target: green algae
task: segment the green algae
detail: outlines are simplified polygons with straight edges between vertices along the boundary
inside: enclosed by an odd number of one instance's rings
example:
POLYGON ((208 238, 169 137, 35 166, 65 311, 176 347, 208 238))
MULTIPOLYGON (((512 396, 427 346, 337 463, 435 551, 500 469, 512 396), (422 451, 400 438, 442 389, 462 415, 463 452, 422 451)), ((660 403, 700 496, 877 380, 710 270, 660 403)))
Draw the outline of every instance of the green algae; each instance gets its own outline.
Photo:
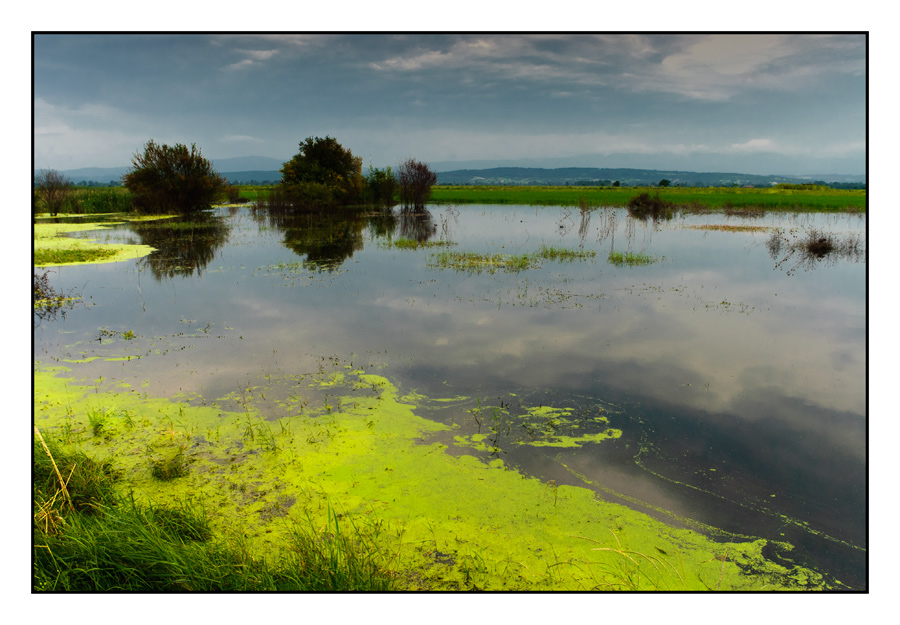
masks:
POLYGON ((35 266, 52 266, 108 263, 136 259, 150 254, 156 249, 146 245, 124 244, 101 244, 89 239, 76 239, 65 236, 69 233, 82 231, 104 229, 116 222, 108 223, 84 223, 80 224, 40 223, 33 224, 33 253, 35 266), (67 251, 69 256, 82 258, 80 260, 54 260, 48 255, 67 251))
MULTIPOLYGON (((241 410, 230 411, 216 405, 190 405, 117 387, 106 391, 72 379, 63 367, 35 370, 34 422, 43 432, 115 465, 122 488, 132 490, 136 499, 162 504, 190 495, 203 501, 212 514, 212 531, 224 536, 238 532, 256 557, 275 557, 288 545, 290 528, 299 521, 326 528, 332 514, 350 521, 368 535, 382 558, 381 565, 395 572, 404 587, 437 589, 534 590, 653 589, 666 590, 824 588, 817 573, 798 567, 786 568, 763 557, 764 539, 717 542, 696 531, 673 528, 625 506, 604 501, 588 488, 541 483, 496 460, 485 462, 471 455, 451 455, 441 443, 422 444, 422 438, 451 428, 418 416, 416 406, 385 377, 356 371, 310 381, 347 394, 333 398, 332 410, 317 410, 276 420, 262 419, 253 394, 243 398, 241 410), (170 479, 154 478, 154 465, 176 459, 184 471, 170 479), (103 426, 99 434, 90 427, 88 415, 103 415, 103 426)), ((541 407, 528 412, 536 421, 568 418, 564 410, 541 407)))

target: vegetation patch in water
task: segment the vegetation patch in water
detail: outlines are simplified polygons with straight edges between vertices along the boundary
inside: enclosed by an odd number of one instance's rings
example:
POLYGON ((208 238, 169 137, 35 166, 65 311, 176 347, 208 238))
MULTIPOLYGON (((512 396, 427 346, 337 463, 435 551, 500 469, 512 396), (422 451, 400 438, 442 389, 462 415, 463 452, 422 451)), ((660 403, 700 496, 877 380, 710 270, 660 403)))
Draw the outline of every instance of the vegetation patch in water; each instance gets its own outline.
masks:
POLYGON ((425 240, 423 241, 403 237, 378 244, 383 247, 410 250, 431 247, 446 247, 456 245, 456 243, 442 240, 429 241, 425 240))
POLYGON ((619 267, 626 266, 633 266, 648 265, 658 261, 656 258, 645 254, 632 252, 625 252, 611 251, 608 256, 608 262, 619 267))
POLYGON ((796 261, 787 271, 788 276, 801 267, 809 271, 823 262, 835 262, 839 260, 848 260, 852 262, 859 262, 865 259, 867 251, 864 240, 858 235, 833 233, 812 229, 799 233, 794 231, 788 232, 778 228, 769 238, 766 245, 772 259, 777 261, 776 267, 780 267, 792 259, 796 261))
POLYGON ((432 256, 428 266, 446 269, 453 269, 457 271, 472 273, 494 273, 501 271, 513 273, 533 268, 540 266, 537 259, 526 254, 517 255, 499 254, 488 254, 472 252, 443 252, 432 256))
MULTIPOLYGON (((230 411, 216 405, 190 405, 120 389, 106 390, 65 377, 65 369, 35 370, 34 421, 41 431, 73 453, 87 450, 117 476, 116 493, 128 496, 140 513, 148 506, 178 508, 189 498, 206 511, 210 537, 204 542, 166 540, 165 562, 196 563, 196 578, 181 569, 135 565, 138 570, 163 571, 143 588, 171 589, 178 580, 193 580, 180 588, 197 590, 286 589, 270 579, 296 553, 295 536, 301 530, 338 563, 315 570, 327 580, 343 570, 355 544, 361 547, 372 568, 399 589, 470 590, 640 590, 825 588, 820 577, 804 567, 775 564, 762 556, 767 541, 735 536, 727 546, 697 532, 673 528, 624 506, 603 501, 589 488, 547 484, 522 474, 498 460, 486 462, 469 455, 450 455, 440 443, 427 443, 428 436, 451 428, 420 417, 386 378, 349 369, 340 380, 329 376, 308 378, 310 387, 329 382, 327 407, 273 420, 262 419, 255 403, 262 392, 246 396, 239 410, 230 411), (152 459, 181 452, 186 473, 168 481, 152 477, 152 459), (241 562, 258 585, 228 577, 241 562), (103 426, 95 432, 87 418, 102 406, 103 426), (230 554, 224 562, 204 558, 210 550, 230 554), (346 529, 351 540, 343 544, 332 539, 346 529)), ((50 534, 35 534, 34 553, 42 562, 34 579, 35 588, 59 589, 83 569, 81 557, 51 558, 73 544, 60 533, 62 544, 50 543, 50 534)), ((104 543, 137 550, 147 532, 158 532, 158 522, 130 521, 129 528, 104 543)), ((130 576, 124 555, 114 554, 99 569, 113 571, 103 584, 115 589, 130 576)), ((537 410, 528 419, 567 418, 561 411, 537 410)))
POLYGON ((43 267, 50 266, 115 262, 148 256, 155 248, 145 245, 115 244, 101 244, 85 239, 75 239, 65 236, 69 232, 103 229, 105 225, 94 223, 71 224, 51 223, 38 223, 33 225, 33 265, 43 267))
POLYGON ((552 246, 542 245, 538 253, 539 258, 553 261, 568 262, 572 262, 576 260, 583 260, 592 259, 597 255, 596 251, 579 249, 559 248, 552 246))
POLYGON ((568 262, 591 259, 596 256, 596 252, 591 250, 579 250, 542 245, 537 252, 514 255, 506 254, 490 254, 471 252, 444 252, 433 255, 429 263, 431 267, 443 268, 472 273, 494 273, 501 271, 513 273, 541 267, 541 260, 568 262))

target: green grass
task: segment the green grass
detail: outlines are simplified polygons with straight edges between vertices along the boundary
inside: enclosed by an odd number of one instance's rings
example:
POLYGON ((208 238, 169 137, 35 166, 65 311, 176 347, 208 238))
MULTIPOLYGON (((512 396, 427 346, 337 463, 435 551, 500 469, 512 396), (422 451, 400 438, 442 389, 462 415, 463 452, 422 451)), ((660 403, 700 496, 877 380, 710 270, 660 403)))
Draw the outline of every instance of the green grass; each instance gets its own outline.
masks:
POLYGON ((596 252, 589 250, 578 250, 542 245, 536 253, 512 255, 508 254, 488 254, 473 252, 444 252, 433 255, 428 265, 432 267, 454 270, 471 273, 495 273, 501 271, 512 273, 540 267, 542 260, 562 262, 570 262, 591 259, 596 256, 596 252))
POLYGON ((413 250, 428 247, 442 247, 455 245, 455 243, 440 240, 434 241, 420 241, 402 237, 380 244, 385 247, 409 250, 413 250))
POLYGON ((473 252, 443 252, 433 256, 428 266, 472 273, 495 273, 499 271, 516 272, 539 266, 536 259, 526 254, 517 255, 497 254, 485 254, 473 252))
POLYGON ((613 264, 619 267, 626 266, 633 266, 648 265, 658 261, 657 259, 645 254, 630 252, 624 252, 611 251, 608 256, 608 261, 613 264))
POLYGON ((34 266, 44 266, 52 264, 67 263, 89 262, 106 259, 116 254, 117 250, 97 246, 97 247, 80 246, 69 248, 42 248, 34 250, 33 259, 34 266))
POLYGON ((77 187, 73 194, 70 210, 75 213, 93 214, 130 212, 132 208, 131 201, 131 193, 125 187, 77 187))
POLYGON ((679 208, 705 208, 719 210, 734 208, 759 208, 767 210, 801 211, 860 212, 866 211, 866 190, 761 188, 702 187, 678 187, 658 188, 549 186, 455 186, 443 185, 433 187, 431 202, 453 204, 504 204, 549 205, 593 207, 600 206, 626 207, 634 196, 650 191, 679 208))
POLYGON ((377 553, 367 535, 350 523, 340 523, 337 514, 330 514, 328 525, 318 530, 310 524, 297 523, 287 547, 278 558, 267 559, 250 555, 241 534, 216 537, 205 504, 192 499, 175 506, 143 505, 115 490, 115 473, 109 463, 96 461, 83 454, 69 452, 53 441, 46 442, 36 429, 33 454, 33 587, 34 591, 120 592, 167 592, 190 591, 219 592, 252 591, 384 591, 393 589, 395 579, 378 565, 377 553))
POLYGON ((596 257, 596 251, 590 250, 576 250, 564 248, 558 248, 551 246, 542 245, 537 255, 543 259, 562 262, 572 262, 576 260, 584 260, 596 257))

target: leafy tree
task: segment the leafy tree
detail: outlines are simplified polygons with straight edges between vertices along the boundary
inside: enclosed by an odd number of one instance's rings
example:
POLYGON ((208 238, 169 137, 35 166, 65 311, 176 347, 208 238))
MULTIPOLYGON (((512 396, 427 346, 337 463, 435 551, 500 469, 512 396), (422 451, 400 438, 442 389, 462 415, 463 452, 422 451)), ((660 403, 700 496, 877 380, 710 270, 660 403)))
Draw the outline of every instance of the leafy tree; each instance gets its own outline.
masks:
POLYGON ((348 204, 360 201, 364 190, 364 183, 361 172, 362 168, 362 159, 354 156, 350 150, 342 147, 335 138, 328 136, 324 138, 309 137, 299 144, 300 151, 289 161, 284 164, 281 170, 283 184, 287 195, 292 201, 309 206, 316 206, 332 204, 348 204))
POLYGON ((666 187, 670 186, 671 182, 667 179, 663 179, 659 181, 658 186, 662 187, 666 187))
POLYGON ((366 178, 366 198, 369 203, 381 207, 389 207, 395 204, 394 196, 397 190, 398 184, 396 178, 390 166, 383 170, 370 167, 369 174, 366 178))
MULTIPOLYGON (((41 170, 34 180, 37 197, 43 201, 46 205, 49 213, 54 216, 58 214, 60 210, 70 198, 73 192, 72 183, 63 173, 53 169, 48 170, 41 170)), ((35 203, 34 212, 37 212, 37 207, 35 203)))
POLYGON ((123 176, 122 181, 133 195, 133 205, 140 210, 151 212, 163 212, 176 211, 180 213, 196 212, 207 208, 223 194, 227 185, 226 179, 213 169, 211 162, 202 156, 195 143, 190 148, 180 143, 171 147, 151 140, 144 146, 144 151, 133 156, 131 170, 123 176))
POLYGON ((404 209, 413 208, 423 208, 431 195, 431 188, 437 181, 437 176, 425 163, 409 158, 400 165, 398 169, 399 195, 404 209))

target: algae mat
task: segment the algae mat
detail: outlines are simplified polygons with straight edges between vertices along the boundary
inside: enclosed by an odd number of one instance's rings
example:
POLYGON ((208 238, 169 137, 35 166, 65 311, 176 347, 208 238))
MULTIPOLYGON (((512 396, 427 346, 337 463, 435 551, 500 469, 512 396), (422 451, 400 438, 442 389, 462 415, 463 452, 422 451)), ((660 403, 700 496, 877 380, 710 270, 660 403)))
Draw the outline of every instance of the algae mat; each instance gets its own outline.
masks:
POLYGON ((496 461, 487 462, 428 439, 453 428, 417 415, 418 395, 402 396, 389 379, 357 369, 303 377, 297 388, 330 391, 321 402, 296 406, 282 419, 262 420, 251 399, 243 396, 240 410, 222 409, 233 400, 187 402, 155 397, 124 384, 105 392, 94 381, 69 379, 66 368, 38 368, 34 373, 34 422, 42 432, 95 457, 110 460, 118 471, 120 488, 140 499, 162 504, 194 498, 207 508, 220 538, 239 535, 257 557, 276 557, 293 525, 299 522, 325 528, 331 516, 369 535, 383 566, 395 573, 400 588, 452 590, 718 590, 826 589, 821 576, 805 568, 778 564, 765 556, 775 552, 786 562, 791 545, 744 537, 716 541, 697 531, 674 528, 624 506, 604 501, 591 489, 540 482, 496 461), (151 476, 151 467, 176 458, 184 462, 187 474, 165 482, 151 476))
POLYGON ((36 257, 43 251, 87 251, 100 250, 104 251, 103 256, 95 260, 70 262, 36 262, 35 265, 45 267, 51 266, 91 264, 117 262, 136 259, 150 254, 156 249, 148 245, 99 243, 93 239, 77 239, 66 236, 68 233, 106 229, 108 224, 100 223, 69 224, 49 223, 39 223, 33 225, 33 253, 36 257))

